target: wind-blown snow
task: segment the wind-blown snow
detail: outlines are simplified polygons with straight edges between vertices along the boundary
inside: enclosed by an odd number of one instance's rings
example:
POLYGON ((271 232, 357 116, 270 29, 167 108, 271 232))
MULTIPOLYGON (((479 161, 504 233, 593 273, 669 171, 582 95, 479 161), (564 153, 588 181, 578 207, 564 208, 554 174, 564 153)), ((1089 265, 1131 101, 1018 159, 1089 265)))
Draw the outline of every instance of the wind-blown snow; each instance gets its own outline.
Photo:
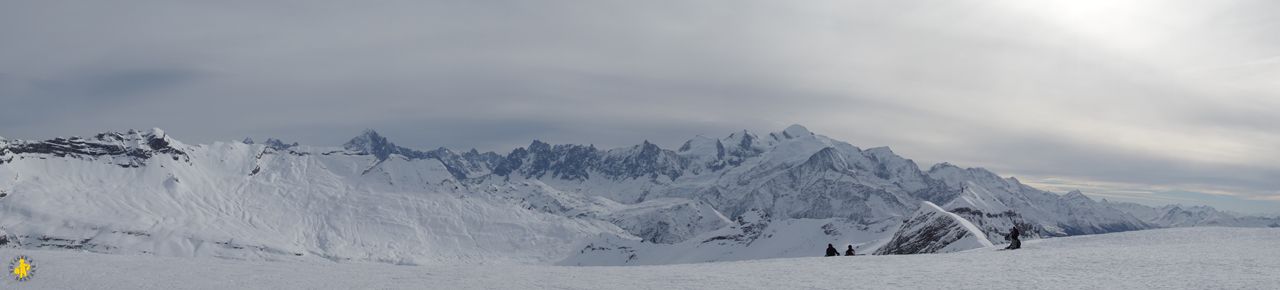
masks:
POLYGON ((453 289, 1007 289, 1275 289, 1280 280, 1280 247, 1275 247, 1275 241, 1280 241, 1280 229, 1251 228, 1178 228, 1026 241, 1022 250, 998 251, 988 248, 956 253, 920 255, 796 258, 637 267, 575 267, 515 265, 404 266, 378 264, 239 261, 216 259, 93 254, 59 251, 0 249, 0 257, 9 258, 23 253, 38 263, 37 277, 25 282, 5 280, 0 287, 23 289, 453 289))

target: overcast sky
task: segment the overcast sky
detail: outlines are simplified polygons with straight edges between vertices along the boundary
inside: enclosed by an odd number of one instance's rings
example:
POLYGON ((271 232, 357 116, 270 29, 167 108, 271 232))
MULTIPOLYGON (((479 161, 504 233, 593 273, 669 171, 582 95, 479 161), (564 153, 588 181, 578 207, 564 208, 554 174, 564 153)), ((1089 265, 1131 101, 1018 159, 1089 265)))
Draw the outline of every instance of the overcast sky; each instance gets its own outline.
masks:
POLYGON ((554 143, 588 143, 603 147, 626 146, 649 140, 672 149, 693 135, 722 136, 736 130, 776 131, 794 123, 862 147, 886 146, 926 167, 940 161, 985 168, 1055 192, 1078 188, 1095 197, 1149 203, 1209 204, 1240 212, 1280 212, 1280 19, 1277 1, 1021 1, 458 1, 9 1, 0 2, 0 137, 26 139, 93 134, 100 131, 160 127, 188 143, 272 137, 318 145, 338 145, 365 128, 373 128, 408 148, 480 148, 504 153, 535 138, 554 143))

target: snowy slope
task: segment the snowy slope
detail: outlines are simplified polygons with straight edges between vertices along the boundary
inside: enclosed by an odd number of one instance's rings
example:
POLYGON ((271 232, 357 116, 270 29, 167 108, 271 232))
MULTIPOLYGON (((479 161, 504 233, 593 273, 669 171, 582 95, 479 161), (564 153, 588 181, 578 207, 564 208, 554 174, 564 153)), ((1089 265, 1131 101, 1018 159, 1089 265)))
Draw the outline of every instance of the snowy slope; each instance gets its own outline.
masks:
POLYGON ((745 260, 790 257, 808 257, 820 255, 828 243, 838 244, 841 249, 851 245, 860 253, 867 253, 881 246, 884 237, 897 228, 898 223, 895 219, 869 225, 851 223, 842 219, 789 219, 775 220, 762 211, 756 210, 738 217, 732 226, 700 235, 682 242, 668 245, 647 242, 639 239, 605 235, 588 243, 577 253, 558 263, 560 265, 590 266, 617 265, 652 265, 745 260))
POLYGON ((1280 229, 1206 228, 1180 228, 1027 241, 1021 251, 978 250, 946 254, 922 255, 796 258, 638 267, 573 267, 517 265, 480 265, 398 266, 377 264, 273 262, 99 254, 57 251, 0 249, 0 256, 7 259, 20 254, 30 256, 38 265, 37 277, 21 284, 9 279, 0 282, 0 288, 33 289, 555 289, 1004 289, 1273 289, 1280 284, 1280 247, 1272 246, 1280 237, 1280 229))
POLYGON ((9 154, 12 158, 0 167, 0 187, 11 193, 0 201, 0 230, 6 238, 5 247, 74 249, 105 253, 224 257, 233 259, 371 261, 400 264, 486 262, 551 263, 568 254, 574 243, 602 233, 628 235, 615 225, 601 220, 579 219, 527 209, 525 204, 496 196, 469 194, 439 161, 432 159, 410 159, 394 154, 385 159, 339 150, 278 151, 265 145, 235 143, 189 146, 171 141, 161 149, 145 144, 164 135, 132 132, 121 142, 108 133, 107 139, 83 140, 85 147, 133 150, 133 155, 68 155, 60 158, 31 154, 9 154))

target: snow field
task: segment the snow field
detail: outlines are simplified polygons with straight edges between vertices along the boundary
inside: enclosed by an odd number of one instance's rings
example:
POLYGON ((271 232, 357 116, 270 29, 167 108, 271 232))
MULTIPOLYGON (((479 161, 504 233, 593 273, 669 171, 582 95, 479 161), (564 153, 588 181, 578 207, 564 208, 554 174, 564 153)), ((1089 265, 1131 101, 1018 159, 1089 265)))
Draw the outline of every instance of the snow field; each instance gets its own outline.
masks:
MULTIPOLYGON (((7 259, 23 253, 37 262, 37 276, 28 282, 0 281, 4 289, 994 289, 1275 289, 1280 286, 1280 249, 1280 229, 1240 228, 1179 228, 1025 241, 1023 250, 997 251, 994 247, 947 254, 795 258, 673 265, 618 267, 578 267, 522 265, 400 266, 365 263, 239 261, 209 258, 187 258, 0 249, 0 255, 7 259)), ((815 257, 823 251, 815 247, 815 257)))

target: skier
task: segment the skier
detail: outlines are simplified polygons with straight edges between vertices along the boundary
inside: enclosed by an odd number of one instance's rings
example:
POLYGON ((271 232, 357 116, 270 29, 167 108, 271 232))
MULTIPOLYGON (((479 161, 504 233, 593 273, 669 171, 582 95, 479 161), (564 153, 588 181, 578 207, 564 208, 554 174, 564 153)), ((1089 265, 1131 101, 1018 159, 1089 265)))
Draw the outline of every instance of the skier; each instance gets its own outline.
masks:
POLYGON ((1020 241, 1020 232, 1016 226, 1011 229, 1008 238, 1012 243, 1005 249, 1013 250, 1014 249, 1019 249, 1021 244, 1020 241))
POLYGON ((851 245, 849 245, 845 253, 845 256, 855 256, 855 252, 851 245))
POLYGON ((828 257, 835 256, 839 256, 839 254, 838 250, 834 248, 832 244, 828 244, 828 247, 826 251, 826 256, 828 257))

